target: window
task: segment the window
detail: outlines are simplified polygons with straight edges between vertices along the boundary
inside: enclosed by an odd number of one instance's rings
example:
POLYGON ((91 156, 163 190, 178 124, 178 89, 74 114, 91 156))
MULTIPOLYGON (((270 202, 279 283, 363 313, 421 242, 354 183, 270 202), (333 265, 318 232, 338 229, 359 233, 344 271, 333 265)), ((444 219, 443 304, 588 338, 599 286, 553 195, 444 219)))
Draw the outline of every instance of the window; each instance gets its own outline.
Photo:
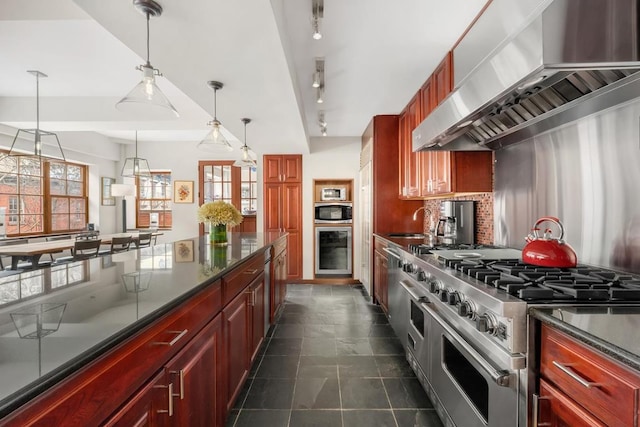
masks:
POLYGON ((88 201, 87 192, 87 170, 86 166, 61 161, 41 162, 37 157, 21 156, 6 156, 0 160, 0 207, 6 207, 7 222, 6 234, 12 236, 42 234, 56 232, 81 230, 86 226, 88 201))
POLYGON ((244 214, 255 214, 257 207, 257 178, 256 168, 246 166, 241 168, 241 212, 244 214))
POLYGON ((54 232, 83 229, 87 222, 85 188, 84 181, 85 168, 81 166, 63 163, 53 162, 49 162, 49 178, 51 209, 51 231, 54 232))
POLYGON ((256 168, 247 166, 239 167, 232 166, 234 161, 200 161, 201 172, 200 183, 203 193, 203 199, 201 203, 219 200, 223 200, 234 205, 240 210, 242 214, 254 214, 257 207, 257 177, 256 168))
POLYGON ((171 228, 172 224, 172 205, 171 201, 172 193, 172 181, 170 172, 152 172, 151 177, 138 177, 137 182, 138 196, 137 223, 137 227, 142 228, 150 227, 152 218, 159 228, 171 228))

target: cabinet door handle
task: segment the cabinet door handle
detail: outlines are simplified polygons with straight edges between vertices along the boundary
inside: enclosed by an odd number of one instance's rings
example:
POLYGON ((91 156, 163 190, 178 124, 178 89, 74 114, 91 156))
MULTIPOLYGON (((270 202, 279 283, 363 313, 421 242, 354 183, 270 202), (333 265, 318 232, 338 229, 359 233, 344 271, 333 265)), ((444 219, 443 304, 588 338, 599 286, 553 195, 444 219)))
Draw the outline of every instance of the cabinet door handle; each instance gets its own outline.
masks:
POLYGON ((168 390, 168 409, 166 410, 158 410, 157 413, 167 413, 169 417, 172 417, 173 413, 173 383, 169 383, 169 385, 167 386, 160 385, 158 386, 153 386, 156 388, 167 388, 168 390))
POLYGON ((154 342, 151 344, 156 345, 161 345, 172 346, 178 342, 183 336, 187 334, 188 330, 186 328, 185 330, 179 331, 168 331, 166 332, 172 334, 176 334, 176 335, 171 341, 167 342, 154 342))
POLYGON ((563 364, 558 362, 554 360, 552 363, 555 366, 570 377, 579 383, 586 388, 599 387, 603 384, 588 381, 577 374, 568 367, 575 365, 573 364, 563 364))
POLYGON ((249 305, 251 306, 255 306, 255 290, 250 290, 245 292, 248 294, 250 294, 251 300, 250 298, 249 305))
POLYGON ((252 275, 256 274, 259 270, 258 269, 254 269, 252 270, 248 270, 244 271, 244 274, 252 275))
POLYGON ((539 422, 539 400, 549 400, 548 397, 539 396, 538 394, 533 394, 532 402, 533 406, 532 410, 533 414, 532 413, 533 418, 532 427, 536 427, 551 426, 551 423, 545 422, 539 422))
POLYGON ((179 393, 172 395, 178 398, 179 396, 182 401, 184 398, 184 372, 181 368, 179 371, 170 371, 170 373, 176 375, 176 373, 179 377, 179 384, 180 390, 179 388, 179 393))

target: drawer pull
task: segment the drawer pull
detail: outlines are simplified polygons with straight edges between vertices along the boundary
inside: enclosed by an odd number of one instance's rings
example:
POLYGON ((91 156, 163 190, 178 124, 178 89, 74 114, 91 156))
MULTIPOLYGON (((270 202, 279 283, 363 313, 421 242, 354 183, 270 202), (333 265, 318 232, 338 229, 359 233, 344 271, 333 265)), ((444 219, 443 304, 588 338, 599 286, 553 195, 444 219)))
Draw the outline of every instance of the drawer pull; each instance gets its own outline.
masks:
POLYGON ((552 364, 563 372, 586 388, 599 387, 603 384, 588 381, 583 378, 570 369, 568 368, 573 364, 562 364, 556 361, 552 361, 552 364))
POLYGON ((180 388, 179 393, 173 395, 176 397, 180 397, 181 401, 182 400, 184 399, 184 372, 181 368, 179 371, 170 371, 170 373, 176 375, 176 373, 179 377, 179 384, 180 388))
POLYGON ((252 275, 256 274, 259 270, 258 269, 254 269, 252 270, 248 270, 244 271, 244 274, 252 275))
POLYGON ((157 345, 161 345, 172 346, 178 342, 183 336, 187 334, 188 330, 186 328, 185 330, 179 331, 167 331, 167 333, 173 334, 177 334, 171 341, 167 342, 155 342, 152 344, 157 345))
POLYGON ((532 410, 533 414, 533 422, 532 427, 538 427, 551 426, 551 423, 545 422, 539 422, 539 400, 549 400, 548 397, 539 396, 538 394, 533 394, 533 406, 532 410))
POLYGON ((248 294, 250 294, 251 298, 249 302, 249 306, 255 306, 256 301, 255 294, 255 290, 249 290, 245 292, 248 294))
POLYGON ((167 413, 170 418, 173 414, 173 384, 171 383, 170 382, 168 386, 153 386, 156 388, 167 388, 168 390, 168 409, 166 410, 158 410, 157 413, 167 413))

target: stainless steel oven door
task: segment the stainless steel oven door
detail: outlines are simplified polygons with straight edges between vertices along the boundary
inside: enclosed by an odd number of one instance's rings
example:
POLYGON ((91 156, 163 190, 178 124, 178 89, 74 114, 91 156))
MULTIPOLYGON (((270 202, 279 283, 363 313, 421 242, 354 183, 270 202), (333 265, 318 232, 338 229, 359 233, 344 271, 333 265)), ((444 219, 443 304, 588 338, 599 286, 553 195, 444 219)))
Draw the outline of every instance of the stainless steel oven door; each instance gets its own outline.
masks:
POLYGON ((431 321, 429 317, 422 306, 424 298, 421 294, 421 289, 409 280, 400 280, 400 284, 407 297, 407 310, 406 317, 407 321, 406 332, 406 337, 403 341, 409 355, 409 360, 414 370, 418 376, 422 375, 427 379, 429 378, 430 356, 429 344, 431 332, 431 321), (420 371, 417 372, 415 364, 419 365, 420 371))
POLYGON ((519 372, 495 367, 490 356, 484 356, 477 351, 433 310, 426 302, 422 305, 431 321, 432 333, 430 341, 431 357, 430 383, 443 406, 455 425, 467 427, 485 426, 498 427, 513 427, 518 425, 518 401, 519 372))

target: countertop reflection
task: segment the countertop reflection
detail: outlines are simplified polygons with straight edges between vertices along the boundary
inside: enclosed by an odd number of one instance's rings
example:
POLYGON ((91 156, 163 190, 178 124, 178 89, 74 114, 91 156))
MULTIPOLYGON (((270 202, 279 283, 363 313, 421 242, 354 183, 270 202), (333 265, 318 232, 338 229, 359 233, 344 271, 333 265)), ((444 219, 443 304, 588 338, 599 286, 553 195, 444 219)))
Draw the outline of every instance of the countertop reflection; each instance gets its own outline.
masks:
POLYGON ((38 394, 136 332, 219 278, 228 270, 258 252, 264 253, 283 233, 229 233, 229 245, 220 247, 210 245, 206 236, 178 241, 77 262, 56 265, 46 268, 0 277, 0 375, 3 379, 0 389, 0 417, 4 416, 18 405, 38 394))

